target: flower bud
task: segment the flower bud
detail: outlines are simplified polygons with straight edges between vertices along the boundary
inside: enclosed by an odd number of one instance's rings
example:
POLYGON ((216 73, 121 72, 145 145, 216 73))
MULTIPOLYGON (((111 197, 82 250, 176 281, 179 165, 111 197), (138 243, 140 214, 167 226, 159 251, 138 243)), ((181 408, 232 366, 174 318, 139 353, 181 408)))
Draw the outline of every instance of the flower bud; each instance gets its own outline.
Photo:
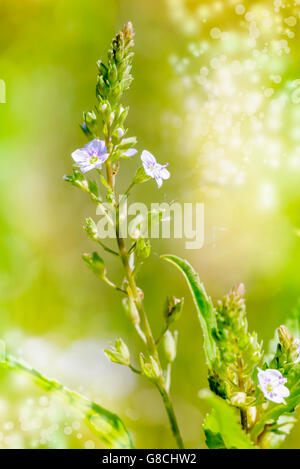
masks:
POLYGON ((98 236, 98 232, 96 224, 91 217, 86 219, 86 224, 84 227, 84 229, 89 237, 93 240, 97 240, 98 236))
POLYGON ((135 144, 136 146, 137 141, 136 137, 128 137, 130 138, 123 139, 121 144, 120 145, 120 149, 125 150, 132 148, 135 144))
POLYGON ((112 143, 116 145, 117 144, 121 141, 123 137, 125 132, 124 131, 120 126, 116 131, 113 132, 112 137, 112 143))
POLYGON ((290 333, 288 329, 283 325, 281 325, 278 329, 277 331, 279 340, 284 350, 288 350, 292 347, 294 342, 293 338, 290 333))
POLYGON ((105 64, 100 60, 98 60, 97 63, 98 72, 101 76, 102 75, 106 76, 108 71, 108 70, 105 64))
POLYGON ((124 108, 121 106, 120 105, 119 114, 118 121, 120 125, 124 125, 123 124, 127 116, 129 111, 129 107, 124 108))
POLYGON ((152 178, 146 174, 144 169, 142 166, 137 169, 137 170, 133 180, 134 184, 138 184, 143 183, 152 178))
POLYGON ((113 84, 117 81, 118 77, 118 72, 117 68, 115 64, 112 64, 109 69, 108 74, 109 80, 111 84, 113 84))
POLYGON ((167 300, 165 309, 164 314, 165 319, 168 325, 175 321, 178 320, 182 312, 184 302, 184 298, 180 299, 178 299, 174 296, 172 297, 168 297, 167 300))
POLYGON ((105 265, 103 259, 99 256, 97 252, 93 252, 92 254, 83 254, 82 258, 86 263, 88 267, 92 270, 97 277, 103 279, 105 276, 105 265))
POLYGON ((231 399, 232 404, 237 407, 244 406, 246 403, 247 394, 244 392, 234 392, 236 393, 232 394, 231 399))
POLYGON ((126 313, 130 318, 131 320, 134 325, 138 325, 140 323, 140 319, 139 314, 134 302, 129 298, 124 298, 122 301, 123 306, 126 313))
POLYGON ((176 356, 177 346, 177 331, 175 331, 174 335, 170 332, 172 331, 167 330, 164 335, 163 340, 164 349, 166 357, 168 362, 171 363, 175 360, 176 356))
POLYGON ((157 381, 161 376, 161 371, 159 366, 155 359, 151 356, 149 356, 149 359, 146 359, 144 355, 141 352, 140 357, 140 362, 142 370, 145 376, 149 379, 153 381, 157 381))
POLYGON ((108 359, 113 362, 116 363, 127 366, 129 366, 131 361, 130 358, 130 353, 128 348, 124 341, 120 338, 115 341, 115 347, 113 348, 104 350, 104 352, 108 359))
POLYGON ((136 256, 139 261, 143 261, 147 258, 149 257, 151 249, 150 243, 149 239, 147 242, 143 237, 139 237, 136 243, 136 251, 135 249, 136 256))

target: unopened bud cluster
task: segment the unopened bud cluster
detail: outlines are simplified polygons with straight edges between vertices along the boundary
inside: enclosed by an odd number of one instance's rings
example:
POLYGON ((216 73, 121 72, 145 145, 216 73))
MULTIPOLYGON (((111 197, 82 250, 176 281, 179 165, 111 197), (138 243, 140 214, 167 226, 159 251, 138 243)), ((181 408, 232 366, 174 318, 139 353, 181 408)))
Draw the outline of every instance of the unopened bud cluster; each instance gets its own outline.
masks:
MULTIPOLYGON (((253 395, 255 389, 251 378, 254 370, 260 362, 262 357, 262 345, 258 342, 256 333, 250 333, 248 330, 248 325, 246 317, 246 311, 243 285, 240 285, 231 291, 222 301, 218 302, 216 310, 216 320, 217 326, 213 333, 214 339, 217 346, 217 357, 210 375, 210 382, 212 390, 223 397, 230 399, 235 396, 235 403, 241 399, 241 395, 235 393, 245 393, 249 396, 253 395)), ((247 399, 243 397, 243 403, 247 399)))

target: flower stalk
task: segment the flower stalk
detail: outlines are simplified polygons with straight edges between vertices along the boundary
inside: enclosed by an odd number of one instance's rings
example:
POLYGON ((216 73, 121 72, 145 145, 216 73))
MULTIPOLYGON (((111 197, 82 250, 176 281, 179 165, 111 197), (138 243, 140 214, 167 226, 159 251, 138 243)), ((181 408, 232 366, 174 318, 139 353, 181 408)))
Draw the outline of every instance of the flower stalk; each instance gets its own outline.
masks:
MULTIPOLYGON (((103 244, 95 223, 89 219, 85 228, 87 235, 108 253, 120 257, 125 276, 120 288, 107 278, 104 262, 97 253, 83 255, 84 259, 91 270, 109 286, 126 295, 125 308, 137 333, 142 341, 146 350, 146 356, 140 354, 141 372, 131 364, 129 349, 121 338, 117 341, 114 349, 104 351, 108 358, 114 362, 129 367, 134 373, 142 374, 156 386, 162 398, 174 437, 179 448, 184 448, 182 439, 169 393, 172 363, 167 360, 167 369, 163 370, 158 350, 143 303, 143 293, 137 286, 135 277, 138 270, 150 253, 150 244, 140 234, 128 250, 122 234, 120 219, 120 203, 116 189, 115 181, 119 173, 121 159, 133 157, 138 152, 134 148, 136 137, 126 137, 127 131, 123 125, 129 111, 120 105, 120 100, 124 91, 128 89, 132 80, 131 72, 133 52, 133 29, 131 23, 127 23, 123 29, 116 36, 108 53, 108 63, 98 62, 98 74, 96 92, 98 103, 95 111, 84 113, 84 122, 81 128, 87 136, 94 139, 84 147, 71 153, 75 164, 73 177, 66 177, 67 181, 89 193, 93 201, 100 205, 106 215, 98 189, 98 182, 88 182, 85 178, 85 173, 94 169, 98 173, 100 184, 106 191, 106 200, 115 216, 109 218, 109 223, 113 228, 117 244, 117 252, 103 244), (107 178, 101 173, 104 165, 107 178), (105 140, 99 140, 102 132, 105 140), (134 264, 132 267, 131 258, 134 264)), ((134 185, 154 179, 159 187, 171 176, 166 166, 159 164, 151 153, 145 150, 141 154, 141 165, 136 172, 123 197, 127 198, 134 185)), ((172 314, 175 318, 182 305, 174 305, 172 314)), ((166 323, 164 331, 168 330, 173 318, 166 323)), ((175 359, 176 350, 172 353, 175 359)))

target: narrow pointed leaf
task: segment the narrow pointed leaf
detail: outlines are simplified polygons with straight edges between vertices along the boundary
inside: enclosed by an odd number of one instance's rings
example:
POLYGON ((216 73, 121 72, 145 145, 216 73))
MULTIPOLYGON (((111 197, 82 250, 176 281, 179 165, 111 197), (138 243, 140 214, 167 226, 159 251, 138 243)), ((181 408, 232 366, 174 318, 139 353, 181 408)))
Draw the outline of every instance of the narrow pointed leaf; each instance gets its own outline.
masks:
POLYGON ((94 402, 89 400, 75 391, 70 390, 58 382, 49 379, 37 371, 31 368, 24 363, 6 354, 1 354, 0 359, 0 366, 9 370, 18 372, 24 374, 34 383, 46 392, 50 392, 56 395, 77 412, 96 436, 109 448, 122 448, 129 449, 133 448, 131 438, 125 426, 119 417, 115 414, 110 412, 94 402))
POLYGON ((173 255, 165 255, 161 257, 176 266, 183 274, 187 282, 189 287, 198 313, 198 317, 202 327, 204 336, 204 349, 208 365, 210 365, 216 357, 216 346, 212 335, 212 331, 216 326, 216 322, 214 310, 211 300, 208 296, 202 283, 200 282, 198 274, 194 271, 193 267, 185 260, 173 255))

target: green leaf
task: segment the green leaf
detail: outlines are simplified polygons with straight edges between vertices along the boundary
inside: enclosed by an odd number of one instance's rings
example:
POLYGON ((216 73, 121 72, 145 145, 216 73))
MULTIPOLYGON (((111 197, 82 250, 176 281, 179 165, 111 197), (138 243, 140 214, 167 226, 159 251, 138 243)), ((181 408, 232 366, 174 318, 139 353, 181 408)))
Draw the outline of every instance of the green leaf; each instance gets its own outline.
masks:
POLYGON ((280 416, 277 422, 271 427, 269 432, 266 433, 263 439, 260 439, 260 445, 262 449, 278 449, 282 445, 284 441, 291 431, 293 429, 294 425, 297 421, 294 414, 284 415, 280 416))
POLYGON ((37 371, 31 368, 22 362, 6 354, 2 353, 0 357, 0 367, 22 373, 28 376, 30 380, 45 391, 53 393, 76 411, 95 435, 109 448, 115 448, 132 449, 133 445, 129 434, 121 419, 115 414, 110 412, 94 402, 89 400, 75 391, 71 391, 58 382, 49 379, 37 371))
POLYGON ((89 180, 88 182, 88 186, 89 190, 94 196, 98 197, 99 195, 99 190, 97 182, 93 180, 89 180))
POLYGON ((211 365, 216 357, 216 345, 212 335, 212 331, 216 326, 216 320, 213 305, 210 298, 208 296, 202 283, 200 282, 199 277, 192 267, 187 261, 172 255, 164 255, 162 258, 173 264, 182 272, 188 283, 198 313, 198 317, 202 327, 204 336, 204 347, 206 358, 208 365, 211 365))
POLYGON ((103 260, 99 255, 97 252, 93 252, 92 254, 86 253, 82 255, 83 260, 84 260, 87 265, 94 273, 98 278, 103 279, 105 276, 105 265, 103 260))
POLYGON ((206 419, 204 423, 204 429, 206 436, 206 440, 210 448, 214 448, 239 449, 255 449, 255 448, 251 441, 249 436, 243 430, 238 420, 236 410, 225 401, 208 390, 204 390, 200 392, 200 397, 213 407, 213 411, 206 419))
POLYGON ((218 421, 216 417, 216 414, 214 409, 212 409, 205 419, 203 426, 206 438, 206 444, 209 449, 226 449, 226 447, 223 439, 221 434, 220 433, 218 421))

